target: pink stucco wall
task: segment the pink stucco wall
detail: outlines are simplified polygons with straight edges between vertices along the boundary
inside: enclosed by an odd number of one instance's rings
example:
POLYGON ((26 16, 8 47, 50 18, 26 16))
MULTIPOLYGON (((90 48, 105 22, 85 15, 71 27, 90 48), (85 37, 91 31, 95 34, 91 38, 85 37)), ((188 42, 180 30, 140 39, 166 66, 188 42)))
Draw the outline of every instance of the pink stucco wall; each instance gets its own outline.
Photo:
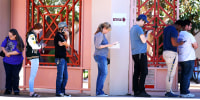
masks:
MULTIPOLYGON (((7 35, 10 28, 10 0, 0 0, 0 43, 2 43, 2 42, 5 38, 7 35)), ((0 57, 0 90, 4 90, 5 88, 5 73, 3 64, 2 57, 0 57)), ((0 49, 1 51, 1 47, 0 49)))
MULTIPOLYGON (((18 32, 21 36, 24 42, 25 42, 26 26, 26 0, 11 0, 11 28, 13 28, 17 29, 18 32)), ((26 52, 22 53, 25 54, 25 53, 26 52)))

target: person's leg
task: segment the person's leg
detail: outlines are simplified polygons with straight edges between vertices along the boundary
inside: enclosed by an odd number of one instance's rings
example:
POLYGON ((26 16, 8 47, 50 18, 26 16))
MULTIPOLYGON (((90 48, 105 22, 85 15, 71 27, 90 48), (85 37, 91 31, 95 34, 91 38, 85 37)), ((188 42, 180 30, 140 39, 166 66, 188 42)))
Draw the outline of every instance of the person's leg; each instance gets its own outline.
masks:
POLYGON ((64 64, 63 77, 63 81, 61 85, 61 93, 65 94, 65 89, 68 79, 68 74, 67 65, 67 61, 65 59, 61 59, 61 62, 65 63, 64 64), (62 60, 63 60, 63 61, 62 62, 62 60))
POLYGON ((176 56, 175 53, 169 52, 163 52, 163 57, 165 61, 168 68, 168 70, 166 80, 166 90, 167 92, 171 92, 171 88, 172 86, 173 80, 177 66, 178 58, 177 54, 176 56))
POLYGON ((99 87, 100 85, 99 86, 100 82, 101 72, 99 71, 100 69, 99 70, 100 66, 99 68, 100 64, 96 64, 99 66, 97 66, 98 68, 98 72, 96 84, 96 95, 102 94, 101 93, 101 91, 99 87))
POLYGON ((97 94, 95 95, 99 95, 104 94, 103 87, 104 87, 104 83, 106 79, 108 71, 107 66, 107 58, 102 56, 98 56, 98 61, 97 59, 98 67, 98 71, 99 75, 98 73, 98 79, 96 89, 97 91, 96 92, 97 94))
POLYGON ((29 60, 31 61, 31 68, 29 82, 29 87, 30 97, 34 92, 34 81, 38 70, 39 64, 39 58, 35 58, 37 59, 33 59, 29 60))
POLYGON ((60 59, 56 58, 55 61, 57 65, 57 72, 56 85, 56 95, 60 95, 62 93, 61 90, 63 80, 63 76, 65 64, 65 61, 64 61, 60 59))
POLYGON ((184 84, 184 79, 185 75, 184 77, 185 73, 184 75, 185 71, 185 62, 181 62, 179 63, 181 67, 181 72, 180 85, 180 95, 182 93, 184 86, 185 82, 184 84))
POLYGON ((19 89, 19 73, 21 69, 22 65, 22 62, 21 64, 15 65, 13 65, 13 70, 12 71, 13 75, 12 73, 13 77, 13 90, 15 94, 15 95, 19 95, 20 90, 19 89))
POLYGON ((190 79, 191 79, 194 67, 194 61, 184 61, 186 62, 182 62, 180 63, 181 67, 181 75, 180 90, 180 94, 189 94, 190 93, 189 89, 190 83, 190 79))
POLYGON ((132 57, 134 61, 134 69, 133 79, 132 82, 133 80, 132 84, 135 97, 137 94, 138 96, 140 92, 139 89, 139 85, 138 85, 140 73, 139 64, 139 55, 138 54, 136 55, 132 55, 132 57))
POLYGON ((10 65, 11 64, 8 64, 4 62, 3 62, 6 75, 6 82, 5 86, 6 90, 4 93, 5 94, 11 94, 12 92, 12 88, 11 83, 12 85, 11 81, 12 79, 11 75, 12 77, 11 69, 12 69, 10 65))
POLYGON ((165 61, 168 68, 166 79, 166 90, 167 94, 166 92, 165 96, 172 97, 176 97, 179 95, 173 94, 172 87, 172 85, 176 70, 178 62, 178 56, 176 52, 166 51, 163 52, 163 57, 165 61))
POLYGON ((145 54, 141 54, 140 57, 141 55, 140 60, 140 64, 139 62, 140 66, 139 65, 140 70, 141 74, 140 73, 139 87, 140 93, 145 92, 146 94, 145 87, 145 80, 148 73, 147 59, 147 55, 145 54))
POLYGON ((100 64, 98 62, 100 58, 100 56, 94 56, 94 58, 97 63, 98 73, 96 83, 96 95, 102 94, 101 93, 99 87, 100 79, 100 74, 101 76, 100 72, 101 74, 100 70, 99 72, 100 68, 99 70, 100 66, 99 68, 100 64))

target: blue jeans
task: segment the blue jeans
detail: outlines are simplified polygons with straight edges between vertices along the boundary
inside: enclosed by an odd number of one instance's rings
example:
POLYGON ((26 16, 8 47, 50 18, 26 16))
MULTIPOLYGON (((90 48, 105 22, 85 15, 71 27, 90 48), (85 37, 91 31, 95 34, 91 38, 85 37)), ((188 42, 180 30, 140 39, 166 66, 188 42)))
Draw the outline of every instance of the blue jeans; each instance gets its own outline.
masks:
POLYGON ((98 74, 96 84, 96 95, 104 94, 103 88, 105 80, 106 80, 107 72, 108 74, 107 63, 107 58, 103 56, 99 56, 97 55, 95 56, 94 57, 94 58, 98 65, 98 74))
POLYGON ((194 60, 189 60, 191 61, 180 62, 181 68, 181 73, 180 88, 180 94, 186 94, 190 93, 189 89, 190 85, 190 80, 192 76, 195 62, 194 60))
POLYGON ((65 93, 65 89, 68 79, 67 63, 67 61, 63 58, 55 58, 55 62, 57 66, 57 72, 56 87, 56 93, 57 95, 61 93, 65 93))
POLYGON ((22 65, 22 63, 17 65, 14 65, 8 64, 4 62, 3 62, 6 74, 6 86, 5 86, 8 91, 12 92, 12 88, 14 92, 19 92, 20 91, 19 88, 19 73, 21 69, 22 65))
POLYGON ((34 81, 37 74, 38 69, 39 65, 39 58, 35 58, 30 60, 31 62, 31 69, 29 81, 29 90, 30 92, 34 92, 34 81))

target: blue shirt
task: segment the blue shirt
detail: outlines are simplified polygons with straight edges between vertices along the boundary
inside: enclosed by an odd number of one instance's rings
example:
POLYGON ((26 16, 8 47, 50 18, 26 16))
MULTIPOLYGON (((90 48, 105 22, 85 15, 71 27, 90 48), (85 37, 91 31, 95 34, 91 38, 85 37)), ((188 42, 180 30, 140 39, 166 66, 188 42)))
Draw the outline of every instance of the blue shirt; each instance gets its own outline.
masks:
POLYGON ((20 52, 17 48, 17 41, 15 40, 10 40, 9 37, 5 37, 7 38, 2 42, 1 47, 4 47, 7 52, 17 51, 19 54, 17 55, 11 55, 10 57, 6 57, 6 55, 3 59, 3 62, 13 65, 17 65, 22 63, 24 58, 23 59, 22 52, 20 52), (8 42, 7 40, 8 38, 8 42))
POLYGON ((177 52, 177 47, 174 47, 171 42, 171 38, 173 37, 174 38, 178 38, 178 32, 174 26, 167 26, 163 31, 164 38, 163 41, 163 50, 167 50, 177 52))
POLYGON ((147 43, 142 43, 141 38, 140 40, 140 35, 144 34, 143 29, 138 25, 133 25, 130 31, 130 35, 131 45, 132 55, 144 53, 148 52, 147 51, 147 43))
POLYGON ((108 50, 109 52, 108 47, 100 49, 98 48, 102 45, 107 45, 108 43, 108 42, 104 34, 100 32, 96 34, 95 33, 94 39, 95 51, 94 55, 97 55, 107 57, 108 55, 108 50))

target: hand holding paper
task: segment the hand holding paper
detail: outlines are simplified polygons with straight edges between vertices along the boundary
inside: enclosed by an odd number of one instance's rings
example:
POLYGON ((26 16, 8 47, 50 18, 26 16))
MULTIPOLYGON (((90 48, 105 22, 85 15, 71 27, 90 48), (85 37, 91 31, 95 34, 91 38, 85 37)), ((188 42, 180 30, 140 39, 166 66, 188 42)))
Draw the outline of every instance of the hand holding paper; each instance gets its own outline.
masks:
POLYGON ((120 43, 118 42, 114 42, 112 47, 110 47, 108 48, 115 49, 120 49, 120 43))

